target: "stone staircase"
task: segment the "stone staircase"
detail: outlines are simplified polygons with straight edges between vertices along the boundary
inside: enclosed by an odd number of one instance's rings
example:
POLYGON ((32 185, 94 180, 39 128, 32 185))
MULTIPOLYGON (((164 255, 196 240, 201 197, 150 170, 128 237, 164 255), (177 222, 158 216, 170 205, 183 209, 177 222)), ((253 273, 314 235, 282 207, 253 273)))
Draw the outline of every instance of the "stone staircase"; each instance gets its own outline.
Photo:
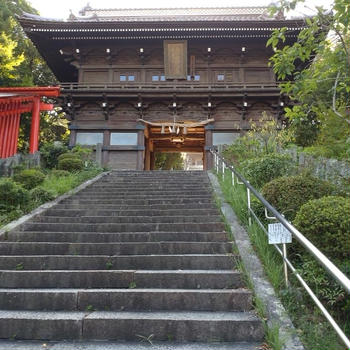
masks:
POLYGON ((115 171, 21 226, 21 230, 10 232, 0 243, 0 339, 57 340, 75 340, 86 341, 99 340, 141 342, 164 342, 164 350, 170 344, 198 342, 203 343, 202 350, 214 348, 215 343, 232 343, 233 348, 244 350, 254 349, 263 338, 263 326, 252 309, 252 296, 250 290, 245 289, 240 274, 234 267, 237 258, 232 252, 232 246, 211 192, 208 176, 205 172, 119 172, 115 171))

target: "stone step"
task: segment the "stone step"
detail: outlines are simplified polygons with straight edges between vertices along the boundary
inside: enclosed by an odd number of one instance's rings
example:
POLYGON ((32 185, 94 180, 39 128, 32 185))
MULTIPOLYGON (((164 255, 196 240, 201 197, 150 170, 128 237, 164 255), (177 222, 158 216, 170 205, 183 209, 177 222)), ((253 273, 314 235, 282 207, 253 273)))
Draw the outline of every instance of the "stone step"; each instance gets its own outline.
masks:
MULTIPOLYGON (((69 341, 65 340, 63 341, 45 341, 47 348, 51 350, 103 350, 150 350, 150 343, 147 341, 128 342, 118 341, 69 341)), ((162 342, 156 341, 152 341, 152 350, 255 350, 262 348, 262 344, 257 342, 215 342, 205 343, 199 342, 193 343, 185 342, 173 342, 171 337, 169 336, 168 340, 162 342)), ((21 340, 0 340, 0 350, 37 350, 43 347, 43 341, 21 340)))
POLYGON ((69 289, 0 289, 0 308, 4 310, 19 310, 84 311, 88 310, 113 311, 159 311, 163 310, 176 311, 247 311, 252 309, 252 293, 245 289, 229 289, 225 290, 217 289, 137 289, 69 289))
POLYGON ((176 216, 187 216, 218 215, 218 209, 167 209, 163 210, 157 209, 137 209, 131 210, 123 209, 119 210, 111 209, 98 210, 94 209, 56 209, 57 207, 56 205, 55 207, 44 212, 41 216, 66 216, 74 217, 85 216, 132 216, 136 217, 141 216, 153 217, 176 216))
POLYGON ((157 195, 162 196, 166 195, 171 196, 182 196, 195 195, 212 196, 212 192, 202 188, 198 188, 196 189, 190 188, 187 190, 180 189, 176 190, 169 190, 161 188, 150 188, 148 187, 143 189, 132 187, 134 188, 125 188, 123 185, 119 188, 106 188, 105 190, 99 189, 86 189, 82 191, 77 193, 76 196, 95 196, 100 197, 98 196, 115 195, 134 195, 132 196, 138 195, 142 196, 149 195, 157 195))
MULTIPOLYGON (((99 200, 110 201, 117 199, 124 199, 157 200, 170 199, 168 200, 178 199, 179 195, 175 193, 168 194, 166 193, 158 193, 150 191, 149 193, 136 194, 130 193, 106 194, 94 195, 86 194, 82 193, 71 198, 75 200, 80 199, 78 200, 93 199, 97 201, 99 200)), ((213 195, 206 193, 189 193, 185 194, 180 194, 181 199, 186 200, 193 199, 191 200, 198 199, 211 199, 213 195)))
POLYGON ((70 255, 124 255, 171 254, 223 254, 232 252, 232 243, 220 242, 138 242, 116 243, 72 243, 50 242, 0 242, 0 255, 7 255, 70 255))
POLYGON ((151 217, 145 216, 137 216, 135 217, 131 215, 129 216, 99 216, 61 217, 57 217, 43 216, 41 215, 34 218, 31 222, 50 223, 89 223, 93 224, 104 223, 104 224, 111 223, 134 223, 132 224, 140 223, 142 224, 151 223, 207 223, 222 222, 222 218, 218 215, 194 216, 155 216, 151 217))
POLYGON ((162 288, 185 289, 233 289, 243 287, 240 273, 236 271, 226 270, 119 270, 51 270, 47 271, 41 270, 23 270, 19 271, 7 270, 1 270, 0 288, 135 288, 162 288))
POLYGON ((225 225, 221 222, 193 223, 100 223, 96 224, 88 223, 50 223, 28 222, 22 225, 22 230, 27 231, 39 231, 72 232, 115 232, 113 233, 122 232, 158 232, 162 231, 167 232, 216 232, 225 231, 225 225))
POLYGON ((28 255, 0 255, 0 269, 11 270, 21 269, 26 270, 108 270, 112 269, 129 270, 133 269, 162 270, 189 270, 193 269, 196 270, 200 269, 213 270, 217 269, 222 270, 230 269, 234 268, 237 260, 237 256, 230 254, 190 254, 186 255, 120 255, 116 256, 100 255, 28 255))
MULTIPOLYGON (((194 242, 223 242, 227 241, 227 232, 144 232, 105 233, 83 232, 56 232, 34 231, 11 231, 7 237, 6 242, 62 242, 85 243, 130 242, 144 242, 183 241, 194 242)), ((1 241, 5 241, 3 235, 1 241)))
POLYGON ((205 203, 196 203, 194 206, 193 203, 177 204, 172 204, 170 207, 169 204, 107 204, 102 204, 94 203, 93 205, 89 204, 82 203, 72 204, 63 201, 55 205, 54 209, 60 209, 77 210, 81 209, 83 210, 87 209, 104 210, 139 210, 148 210, 146 209, 155 210, 169 210, 169 208, 176 210, 178 209, 183 210, 189 209, 190 211, 194 207, 197 209, 215 209, 217 210, 215 205, 211 202, 205 203))
POLYGON ((104 192, 108 193, 109 190, 116 192, 120 190, 121 191, 129 191, 133 192, 146 191, 178 192, 185 193, 189 191, 195 192, 198 191, 205 191, 208 193, 212 193, 211 187, 206 185, 201 184, 197 185, 191 184, 186 185, 182 184, 181 186, 177 187, 170 186, 166 184, 159 184, 157 185, 150 183, 146 186, 142 183, 137 184, 135 183, 131 184, 127 184, 119 183, 121 184, 98 185, 92 185, 82 190, 82 193, 97 193, 104 192))
POLYGON ((212 199, 209 197, 205 197, 179 198, 175 197, 171 198, 166 197, 162 198, 151 198, 147 197, 143 198, 128 198, 102 199, 85 199, 76 197, 72 197, 63 201, 63 203, 72 204, 87 204, 91 205, 102 204, 112 204, 116 205, 120 204, 129 205, 142 205, 163 204, 167 205, 178 204, 190 204, 193 206, 200 204, 204 204, 211 203, 212 199))
POLYGON ((41 340, 78 339, 103 340, 117 340, 138 341, 147 339, 163 341, 171 339, 178 342, 190 341, 199 342, 206 342, 221 341, 225 342, 240 341, 262 341, 264 332, 261 322, 252 312, 206 312, 202 311, 184 312, 127 312, 98 311, 89 313, 82 312, 36 311, 21 311, 0 311, 0 338, 32 339, 41 340))

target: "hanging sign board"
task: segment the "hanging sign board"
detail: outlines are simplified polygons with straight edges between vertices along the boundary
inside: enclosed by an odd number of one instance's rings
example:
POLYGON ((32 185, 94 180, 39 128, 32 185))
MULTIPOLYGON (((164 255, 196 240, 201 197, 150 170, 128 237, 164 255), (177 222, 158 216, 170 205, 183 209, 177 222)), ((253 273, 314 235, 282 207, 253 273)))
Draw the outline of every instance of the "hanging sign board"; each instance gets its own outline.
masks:
POLYGON ((291 243, 292 241, 292 236, 291 232, 284 227, 281 223, 274 223, 272 224, 268 224, 268 236, 269 244, 274 244, 291 243))

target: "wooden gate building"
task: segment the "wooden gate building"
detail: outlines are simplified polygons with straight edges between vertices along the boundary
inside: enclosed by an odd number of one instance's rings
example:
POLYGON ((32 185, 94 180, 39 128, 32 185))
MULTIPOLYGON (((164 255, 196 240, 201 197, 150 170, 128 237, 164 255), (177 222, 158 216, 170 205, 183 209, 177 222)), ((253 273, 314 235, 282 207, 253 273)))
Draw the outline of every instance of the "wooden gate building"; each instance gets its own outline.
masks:
POLYGON ((263 111, 281 120, 284 102, 274 74, 267 62, 273 51, 265 45, 274 28, 288 27, 286 44, 293 42, 304 25, 304 20, 286 20, 280 13, 270 18, 267 7, 210 8, 130 9, 93 9, 87 6, 80 12, 80 16, 71 15, 67 21, 52 20, 33 15, 23 14, 20 21, 24 29, 61 83, 61 103, 70 121, 70 145, 81 144, 93 146, 102 143, 103 163, 115 169, 153 169, 155 152, 203 152, 204 168, 212 166, 208 147, 229 143, 250 128, 250 120, 258 120, 263 111))

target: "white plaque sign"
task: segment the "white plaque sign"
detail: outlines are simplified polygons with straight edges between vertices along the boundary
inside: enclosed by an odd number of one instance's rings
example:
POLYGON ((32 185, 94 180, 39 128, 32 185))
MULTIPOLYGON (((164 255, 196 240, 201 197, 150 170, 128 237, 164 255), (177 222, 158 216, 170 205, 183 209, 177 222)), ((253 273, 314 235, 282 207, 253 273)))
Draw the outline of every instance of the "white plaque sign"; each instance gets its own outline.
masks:
POLYGON ((269 244, 274 244, 291 243, 292 241, 292 234, 280 223, 274 223, 272 224, 268 224, 268 236, 269 244))

